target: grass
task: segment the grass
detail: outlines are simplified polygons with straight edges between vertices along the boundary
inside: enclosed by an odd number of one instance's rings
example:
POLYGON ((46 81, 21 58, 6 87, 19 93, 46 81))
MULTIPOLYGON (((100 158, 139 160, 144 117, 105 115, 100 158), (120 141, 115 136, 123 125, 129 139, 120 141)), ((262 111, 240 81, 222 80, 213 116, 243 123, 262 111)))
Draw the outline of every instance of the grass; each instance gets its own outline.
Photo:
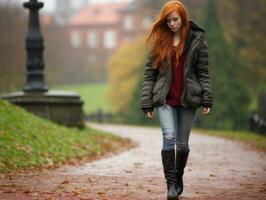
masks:
POLYGON ((27 168, 36 168, 48 166, 54 166, 69 162, 74 162, 84 158, 85 157, 89 160, 106 153, 116 151, 127 148, 133 144, 127 139, 123 139, 115 136, 109 133, 99 131, 88 127, 82 130, 74 128, 67 128, 35 116, 21 108, 10 104, 6 101, 0 100, 0 173, 5 173, 27 168))
POLYGON ((79 94, 84 102, 84 110, 86 114, 94 112, 100 109, 104 112, 112 112, 112 107, 110 103, 109 103, 107 99, 106 94, 109 88, 108 84, 104 83, 101 83, 97 84, 87 84, 71 85, 55 86, 51 89, 58 90, 73 91, 79 94))
POLYGON ((257 149, 258 150, 266 151, 266 137, 262 135, 258 135, 258 134, 247 131, 238 131, 212 130, 195 129, 195 130, 197 133, 201 133, 213 136, 217 136, 234 140, 237 140, 245 143, 253 148, 257 149))

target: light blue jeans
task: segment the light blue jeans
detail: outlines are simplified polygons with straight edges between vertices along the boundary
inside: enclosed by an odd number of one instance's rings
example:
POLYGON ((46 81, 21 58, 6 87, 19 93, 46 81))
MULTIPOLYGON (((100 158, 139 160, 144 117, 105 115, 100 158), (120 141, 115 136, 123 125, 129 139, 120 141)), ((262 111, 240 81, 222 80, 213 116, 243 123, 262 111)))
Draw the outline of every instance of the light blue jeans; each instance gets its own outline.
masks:
POLYGON ((162 149, 165 150, 171 150, 175 149, 175 144, 177 148, 188 148, 189 150, 189 142, 188 144, 191 129, 194 117, 196 112, 196 108, 187 108, 182 106, 174 107, 166 104, 163 106, 157 107, 156 110, 157 116, 159 116, 160 125, 162 130, 163 138, 163 142, 162 149))

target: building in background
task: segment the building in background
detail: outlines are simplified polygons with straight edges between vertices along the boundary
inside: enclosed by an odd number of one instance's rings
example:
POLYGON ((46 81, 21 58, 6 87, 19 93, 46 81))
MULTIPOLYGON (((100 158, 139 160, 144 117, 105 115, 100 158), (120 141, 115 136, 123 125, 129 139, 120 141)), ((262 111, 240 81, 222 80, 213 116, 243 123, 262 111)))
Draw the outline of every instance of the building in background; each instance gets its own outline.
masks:
POLYGON ((145 31, 149 25, 151 20, 150 17, 140 10, 133 1, 132 3, 105 3, 89 4, 86 8, 82 9, 70 18, 69 22, 67 25, 69 41, 69 47, 74 52, 78 63, 81 60, 86 63, 87 67, 95 68, 102 73, 97 75, 101 80, 105 80, 106 76, 106 62, 108 59, 120 45, 124 42, 130 41, 145 31))
MULTIPOLYGON (((57 0, 57 10, 53 16, 42 15, 41 21, 46 26, 44 34, 47 36, 46 44, 52 43, 52 46, 47 44, 48 48, 46 55, 53 58, 47 59, 48 65, 55 66, 49 70, 56 72, 56 67, 64 69, 64 76, 60 80, 65 80, 69 76, 72 83, 93 82, 103 82, 107 80, 107 72, 106 68, 107 62, 110 57, 123 42, 129 42, 145 31, 151 22, 151 16, 146 9, 144 9, 135 2, 103 3, 87 4, 88 1, 81 0, 74 5, 70 0, 57 0), (58 6, 63 4, 58 3, 64 1, 64 6, 58 6)), ((59 80, 60 75, 56 74, 57 81, 64 82, 59 80)), ((54 78, 50 76, 52 80, 54 78)))

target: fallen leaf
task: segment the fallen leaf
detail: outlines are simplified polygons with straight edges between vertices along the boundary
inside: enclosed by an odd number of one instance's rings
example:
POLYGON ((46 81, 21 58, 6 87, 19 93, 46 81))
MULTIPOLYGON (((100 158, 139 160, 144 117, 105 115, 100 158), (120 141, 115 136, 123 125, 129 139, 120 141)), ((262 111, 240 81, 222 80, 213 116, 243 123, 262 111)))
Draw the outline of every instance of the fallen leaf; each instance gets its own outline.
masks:
POLYGON ((64 180, 64 181, 60 183, 62 184, 69 184, 71 182, 68 180, 64 180))
POLYGON ((76 196, 82 194, 78 191, 72 191, 73 195, 76 196))
POLYGON ((14 191, 12 190, 4 190, 3 193, 14 193, 14 191))
POLYGON ((106 193, 102 192, 97 192, 98 195, 104 195, 106 193))
POLYGON ((24 193, 26 194, 30 194, 32 192, 29 190, 25 190, 24 193))

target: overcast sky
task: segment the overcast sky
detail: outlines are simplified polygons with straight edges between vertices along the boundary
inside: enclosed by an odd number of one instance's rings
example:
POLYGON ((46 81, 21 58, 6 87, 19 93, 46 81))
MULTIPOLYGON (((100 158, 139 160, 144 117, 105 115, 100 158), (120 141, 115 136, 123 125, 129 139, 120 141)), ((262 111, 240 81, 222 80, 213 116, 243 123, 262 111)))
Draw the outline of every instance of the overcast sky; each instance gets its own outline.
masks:
MULTIPOLYGON (((53 11, 53 10, 55 6, 55 0, 39 0, 39 1, 44 3, 44 7, 41 11, 49 12, 53 11)), ((110 2, 129 2, 134 0, 88 0, 89 2, 94 3, 110 2)), ((12 0, 14 3, 14 1, 18 1, 22 5, 23 2, 30 1, 28 0, 12 0)), ((0 2, 4 2, 8 0, 0 0, 0 2)))
MULTIPOLYGON (((44 9, 43 7, 42 11, 46 11, 50 12, 54 9, 55 5, 55 0, 39 0, 40 2, 44 2, 45 4, 44 9)), ((92 3, 108 2, 128 2, 133 0, 87 0, 92 3)), ((17 0, 22 3, 27 1, 29 0, 17 0)))

